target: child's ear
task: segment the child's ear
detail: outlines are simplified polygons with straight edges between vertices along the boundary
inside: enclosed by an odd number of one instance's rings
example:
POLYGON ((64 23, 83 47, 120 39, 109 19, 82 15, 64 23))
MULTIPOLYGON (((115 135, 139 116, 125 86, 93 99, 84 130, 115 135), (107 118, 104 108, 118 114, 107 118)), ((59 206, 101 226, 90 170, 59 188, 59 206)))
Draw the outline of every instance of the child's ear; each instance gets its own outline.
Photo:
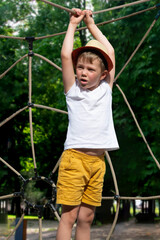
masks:
POLYGON ((103 71, 101 75, 100 80, 105 80, 108 75, 108 71, 106 70, 104 71, 103 71))

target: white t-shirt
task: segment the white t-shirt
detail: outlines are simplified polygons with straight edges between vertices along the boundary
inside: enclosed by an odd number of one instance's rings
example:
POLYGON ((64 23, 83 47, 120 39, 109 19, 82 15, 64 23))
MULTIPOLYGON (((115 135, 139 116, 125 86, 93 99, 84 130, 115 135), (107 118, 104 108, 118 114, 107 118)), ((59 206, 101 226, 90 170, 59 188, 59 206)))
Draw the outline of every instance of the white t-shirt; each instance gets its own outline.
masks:
POLYGON ((108 151, 118 149, 119 147, 114 127, 112 113, 112 91, 109 85, 106 81, 101 81, 101 84, 95 89, 91 91, 87 89, 87 90, 80 88, 77 79, 74 84, 69 91, 65 94, 67 103, 69 123, 66 140, 64 145, 64 149, 77 148, 104 149, 108 151))

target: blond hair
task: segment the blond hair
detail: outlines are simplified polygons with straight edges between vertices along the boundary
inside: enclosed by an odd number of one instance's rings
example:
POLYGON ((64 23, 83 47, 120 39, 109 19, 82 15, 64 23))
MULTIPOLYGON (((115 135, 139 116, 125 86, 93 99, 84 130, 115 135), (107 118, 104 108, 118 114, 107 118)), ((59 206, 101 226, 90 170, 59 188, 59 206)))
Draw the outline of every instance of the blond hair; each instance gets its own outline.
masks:
POLYGON ((78 56, 77 61, 81 59, 82 61, 86 61, 85 60, 92 64, 94 60, 98 60, 100 64, 101 70, 102 72, 107 69, 108 69, 105 63, 106 63, 106 60, 104 64, 103 57, 99 56, 101 54, 97 53, 99 54, 89 51, 85 51, 83 52, 78 56))

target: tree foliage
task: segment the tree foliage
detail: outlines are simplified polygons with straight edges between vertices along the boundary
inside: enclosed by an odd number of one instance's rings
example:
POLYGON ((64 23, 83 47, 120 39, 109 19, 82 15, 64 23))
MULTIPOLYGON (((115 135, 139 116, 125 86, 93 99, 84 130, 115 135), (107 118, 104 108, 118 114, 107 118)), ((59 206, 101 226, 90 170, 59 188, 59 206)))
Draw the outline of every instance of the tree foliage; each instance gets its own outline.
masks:
MULTIPOLYGON (((160 39, 159 30, 160 22, 158 20, 151 32, 134 57, 117 81, 125 93, 133 109, 143 131, 156 157, 159 159, 160 155, 159 149, 160 125, 160 89, 159 84, 160 76, 159 43, 160 39)), ((159 172, 144 143, 139 133, 128 109, 119 91, 115 86, 113 90, 113 114, 118 138, 121 150, 110 153, 114 164, 121 195, 146 195, 157 194, 159 182, 159 172)), ((3 0, 0 4, 0 14, 4 16, 0 21, 1 25, 0 30, 0 34, 7 35, 14 35, 24 37, 38 37, 66 31, 69 20, 69 14, 62 10, 58 9, 39 1, 35 2, 13 0, 9 2, 3 0)), ((39 174, 47 176, 53 168, 61 154, 66 133, 67 123, 67 117, 68 116, 42 109, 33 108, 33 124, 36 158, 39 174)), ((28 119, 28 110, 27 110, 0 128, 0 148, 1 156, 19 171, 27 177, 32 170, 33 166, 30 139, 30 135, 28 119)), ((116 57, 116 75, 119 72, 140 41, 154 19, 157 12, 158 11, 154 10, 123 20, 99 27, 103 33, 108 37, 115 49, 116 57)), ((42 60, 33 55, 32 76, 33 83, 32 96, 32 102, 35 103, 66 110, 65 100, 63 89, 61 72, 42 60)), ((0 82, 1 104, 0 119, 1 121, 19 109, 28 104, 28 59, 26 58, 7 74, 0 82)), ((24 41, 8 39, 0 39, 0 73, 2 73, 10 66, 22 56, 28 52, 28 42, 24 41)), ((33 52, 42 55, 61 67, 60 52, 64 35, 33 41, 33 52)), ((158 1, 152 0, 146 3, 100 14, 94 16, 96 23, 127 15, 133 12, 155 5, 158 1)), ((9 193, 15 191, 16 176, 1 163, 0 174, 0 184, 1 182, 0 194, 9 193), (6 178, 10 171, 10 179, 6 178)), ((128 3, 131 1, 105 1, 91 0, 95 11, 104 9, 122 4, 128 3)), ((53 2, 69 8, 76 7, 85 8, 86 4, 85 0, 68 1, 54 0, 53 2)), ((91 36, 84 32, 80 33, 76 33, 74 48, 83 45, 91 36)), ((111 175, 108 168, 107 170, 104 194, 110 193, 114 189, 111 175)), ((57 175, 55 174, 55 182, 57 175)))

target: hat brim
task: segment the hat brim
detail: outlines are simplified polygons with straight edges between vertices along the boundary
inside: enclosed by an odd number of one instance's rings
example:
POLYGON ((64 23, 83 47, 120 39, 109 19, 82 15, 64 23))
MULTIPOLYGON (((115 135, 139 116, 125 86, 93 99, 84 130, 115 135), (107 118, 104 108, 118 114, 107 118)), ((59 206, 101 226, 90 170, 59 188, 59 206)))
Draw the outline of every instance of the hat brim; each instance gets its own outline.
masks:
POLYGON ((107 63, 108 68, 108 72, 110 72, 112 70, 113 66, 112 60, 110 58, 104 51, 98 48, 90 46, 84 46, 79 48, 78 48, 74 50, 73 49, 72 55, 72 59, 74 67, 76 67, 77 61, 78 58, 80 54, 86 51, 90 51, 94 52, 95 50, 95 53, 98 52, 103 56, 103 61, 104 59, 107 63))

